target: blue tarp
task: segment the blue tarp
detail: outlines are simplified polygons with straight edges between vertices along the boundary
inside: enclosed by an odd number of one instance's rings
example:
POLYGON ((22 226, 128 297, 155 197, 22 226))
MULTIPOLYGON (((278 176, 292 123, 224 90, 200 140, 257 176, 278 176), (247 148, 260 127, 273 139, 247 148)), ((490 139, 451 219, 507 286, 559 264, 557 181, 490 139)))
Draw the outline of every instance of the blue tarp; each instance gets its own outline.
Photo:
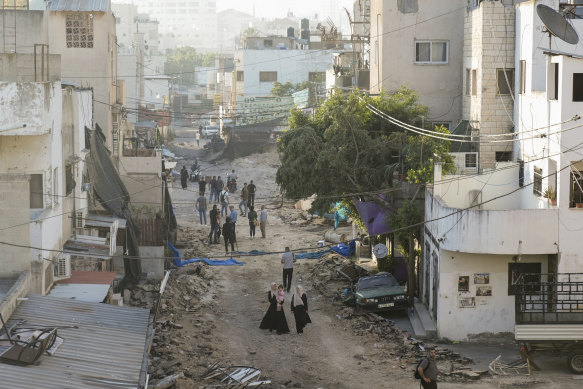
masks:
POLYGON ((225 260, 214 260, 206 258, 195 258, 183 260, 182 259, 178 250, 168 241, 168 246, 172 253, 173 257, 173 264, 176 266, 181 267, 187 264, 197 262, 204 262, 211 266, 231 266, 235 265, 237 266, 241 266, 245 264, 244 262, 240 262, 232 258, 225 260))
POLYGON ((251 250, 253 251, 245 252, 239 251, 235 252, 235 254, 242 255, 246 255, 253 256, 271 254, 269 253, 264 251, 256 250, 251 250))
POLYGON ((320 258, 324 255, 331 252, 335 252, 339 254, 347 257, 354 253, 355 245, 354 241, 351 241, 349 245, 341 244, 334 246, 329 249, 315 252, 303 252, 295 254, 296 259, 316 259, 320 258))

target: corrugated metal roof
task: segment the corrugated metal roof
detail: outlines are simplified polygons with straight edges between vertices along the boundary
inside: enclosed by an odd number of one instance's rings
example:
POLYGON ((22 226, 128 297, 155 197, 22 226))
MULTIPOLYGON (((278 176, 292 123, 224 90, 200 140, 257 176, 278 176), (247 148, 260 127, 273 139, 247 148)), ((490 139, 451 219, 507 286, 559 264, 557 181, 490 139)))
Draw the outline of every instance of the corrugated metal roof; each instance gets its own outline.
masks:
POLYGON ((50 0, 47 5, 47 10, 54 11, 66 11, 89 12, 108 12, 110 9, 110 0, 50 0))
POLYGON ((110 285, 100 284, 91 284, 70 283, 66 284, 56 284, 49 294, 52 297, 64 298, 69 299, 74 299, 78 301, 82 301, 100 303, 104 301, 108 294, 110 289, 110 285))
POLYGON ((75 325, 79 327, 58 329, 58 335, 66 340, 53 356, 43 355, 38 366, 23 367, 0 363, 0 387, 15 389, 56 389, 105 388, 134 388, 138 386, 150 315, 149 310, 132 307, 122 307, 98 303, 92 303, 46 296, 29 296, 28 300, 22 302, 10 318, 11 322, 24 319, 27 326, 66 326, 75 325))

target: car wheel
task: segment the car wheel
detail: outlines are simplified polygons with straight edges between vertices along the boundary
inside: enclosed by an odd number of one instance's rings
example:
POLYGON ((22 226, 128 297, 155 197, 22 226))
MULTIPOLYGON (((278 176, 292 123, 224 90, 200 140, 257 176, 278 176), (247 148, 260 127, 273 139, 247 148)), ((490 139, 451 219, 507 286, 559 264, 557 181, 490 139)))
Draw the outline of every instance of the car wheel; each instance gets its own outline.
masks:
POLYGON ((568 358, 568 366, 572 373, 580 375, 583 374, 583 349, 577 349, 570 352, 568 358))

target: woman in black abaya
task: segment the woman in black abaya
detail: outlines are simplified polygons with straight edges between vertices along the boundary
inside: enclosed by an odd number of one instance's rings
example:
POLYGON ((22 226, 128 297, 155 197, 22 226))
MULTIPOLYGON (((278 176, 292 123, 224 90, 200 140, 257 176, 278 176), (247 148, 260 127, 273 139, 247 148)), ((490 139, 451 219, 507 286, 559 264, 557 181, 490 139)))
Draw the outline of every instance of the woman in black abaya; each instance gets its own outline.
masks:
POLYGON ((268 309, 262 320, 260 325, 260 329, 269 329, 270 332, 276 329, 276 318, 277 296, 277 284, 274 282, 272 282, 270 291, 268 291, 268 300, 270 304, 268 309))
POLYGON ((293 312, 296 324, 296 328, 298 335, 301 335, 306 324, 311 323, 311 320, 308 314, 308 303, 306 294, 303 292, 303 288, 298 285, 294 294, 291 301, 291 311, 293 312))

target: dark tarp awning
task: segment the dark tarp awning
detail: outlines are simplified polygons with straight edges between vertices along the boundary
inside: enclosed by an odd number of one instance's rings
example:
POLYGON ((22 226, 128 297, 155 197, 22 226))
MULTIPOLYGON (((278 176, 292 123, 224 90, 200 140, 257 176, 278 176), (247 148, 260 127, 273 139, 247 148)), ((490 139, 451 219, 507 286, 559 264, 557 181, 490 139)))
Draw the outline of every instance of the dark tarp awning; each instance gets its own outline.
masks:
POLYGON ((135 280, 139 279, 141 272, 141 266, 139 258, 139 250, 137 240, 140 232, 138 227, 133 221, 129 208, 130 196, 115 167, 111 159, 109 152, 103 140, 96 130, 85 129, 89 136, 89 142, 90 150, 88 167, 88 171, 93 190, 100 204, 107 210, 111 212, 116 216, 126 219, 126 227, 127 247, 124 251, 124 266, 126 276, 135 280))
POLYGON ((379 198, 379 202, 354 200, 354 203, 360 216, 368 231, 369 235, 379 235, 389 233, 393 230, 391 228, 387 223, 387 217, 394 212, 378 203, 383 201, 383 199, 379 198))

